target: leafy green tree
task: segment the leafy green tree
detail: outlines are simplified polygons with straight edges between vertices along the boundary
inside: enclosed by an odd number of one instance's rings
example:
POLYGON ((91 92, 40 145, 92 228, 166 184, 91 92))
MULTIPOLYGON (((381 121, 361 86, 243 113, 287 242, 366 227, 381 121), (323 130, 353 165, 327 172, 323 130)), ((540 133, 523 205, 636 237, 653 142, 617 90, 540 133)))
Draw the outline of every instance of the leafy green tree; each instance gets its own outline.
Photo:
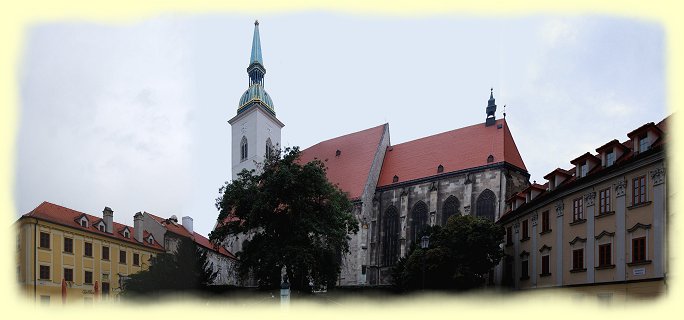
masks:
POLYGON ((226 237, 248 233, 251 237, 247 245, 237 255, 241 261, 238 270, 243 277, 252 271, 262 289, 278 289, 281 281, 281 270, 284 266, 292 289, 307 292, 311 290, 310 281, 315 288, 334 286, 339 274, 342 254, 349 252, 349 234, 358 232, 358 223, 351 213, 352 206, 346 194, 327 180, 324 164, 318 160, 303 164, 299 162, 300 150, 295 146, 282 151, 276 150, 263 162, 259 175, 254 171, 243 170, 236 180, 226 183, 220 190, 221 196, 217 200, 216 205, 220 212, 218 221, 231 217, 230 222, 216 228, 210 235, 211 241, 220 241, 226 237))
POLYGON ((203 291, 213 282, 217 275, 213 270, 213 265, 208 261, 206 250, 197 246, 191 239, 181 238, 174 253, 162 253, 150 258, 150 265, 148 269, 132 275, 125 282, 122 293, 124 296, 153 295, 163 293, 169 293, 185 291, 203 291))
POLYGON ((403 290, 413 290, 421 288, 447 290, 465 290, 475 288, 483 285, 487 275, 492 268, 497 265, 503 256, 503 251, 500 246, 503 240, 504 228, 488 220, 468 215, 468 216, 451 216, 444 227, 434 227, 429 230, 430 238, 430 244, 427 249, 415 248, 410 252, 407 258, 400 260, 393 270, 394 285, 403 290))

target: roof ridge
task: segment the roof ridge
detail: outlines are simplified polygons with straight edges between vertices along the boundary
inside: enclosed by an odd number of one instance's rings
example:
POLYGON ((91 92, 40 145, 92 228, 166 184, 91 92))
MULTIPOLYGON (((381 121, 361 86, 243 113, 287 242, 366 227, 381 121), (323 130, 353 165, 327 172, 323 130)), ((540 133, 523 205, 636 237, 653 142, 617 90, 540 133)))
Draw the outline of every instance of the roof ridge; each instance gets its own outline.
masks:
MULTIPOLYGON (((484 122, 476 124, 475 124, 464 127, 454 129, 441 132, 430 135, 399 143, 394 145, 390 145, 389 147, 394 147, 426 139, 457 131, 463 130, 482 125, 484 125, 484 122)), ((504 121, 504 119, 499 119, 497 120, 496 120, 495 124, 497 124, 501 121, 504 121)))
POLYGON ((388 123, 384 123, 373 127, 368 128, 353 132, 342 135, 325 140, 321 141, 306 148, 300 150, 302 151, 313 148, 314 147, 327 142, 337 139, 342 138, 361 133, 362 132, 368 131, 382 127, 386 125, 388 125, 388 123))

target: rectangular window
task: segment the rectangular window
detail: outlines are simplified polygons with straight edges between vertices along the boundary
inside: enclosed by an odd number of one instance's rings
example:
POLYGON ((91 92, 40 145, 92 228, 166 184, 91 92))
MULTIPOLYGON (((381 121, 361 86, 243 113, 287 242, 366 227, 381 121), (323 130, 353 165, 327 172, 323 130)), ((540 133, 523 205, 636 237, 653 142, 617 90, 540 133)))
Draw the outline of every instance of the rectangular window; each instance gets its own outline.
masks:
POLYGON ((105 246, 103 246, 102 249, 102 259, 104 260, 108 260, 110 259, 109 252, 109 247, 105 246))
POLYGON ((541 257, 542 261, 542 266, 541 271, 542 271, 541 275, 550 275, 550 255, 545 255, 541 257))
POLYGON ((133 256, 133 265, 138 266, 140 265, 139 260, 139 255, 138 253, 134 253, 133 256))
POLYGON ((84 271, 84 283, 87 284, 91 284, 93 283, 92 278, 93 274, 92 271, 84 271))
POLYGON ((638 238, 632 239, 632 262, 641 262, 646 261, 646 239, 645 237, 642 237, 638 238))
POLYGON ((583 249, 575 249, 577 250, 573 250, 573 261, 572 259, 573 270, 577 270, 585 268, 584 267, 584 262, 583 249))
POLYGON ((40 232, 40 247, 42 248, 49 249, 50 247, 50 233, 40 232))
POLYGON ((85 242, 84 245, 84 256, 88 257, 92 257, 92 243, 88 242, 85 242))
POLYGON ((583 201, 582 196, 578 198, 573 200, 573 222, 578 221, 583 219, 583 201))
POLYGON ((614 164, 615 162, 615 153, 612 151, 606 153, 606 166, 610 166, 614 164))
POLYGON ((63 270, 64 272, 63 277, 64 275, 64 280, 67 281, 73 282, 73 269, 68 268, 64 268, 63 270))
POLYGON ((647 151, 649 147, 649 140, 647 134, 644 134, 639 137, 639 153, 647 151))
POLYGON ((525 279, 529 278, 529 261, 527 260, 522 260, 521 263, 521 279, 525 279))
POLYGON ((64 249, 63 249, 65 253, 73 253, 73 239, 71 238, 66 238, 65 236, 64 241, 64 249))
POLYGON ((529 239, 529 235, 528 220, 524 220, 522 223, 522 239, 529 239))
POLYGON ((580 177, 585 177, 587 175, 588 171, 588 164, 585 162, 583 162, 580 167, 580 177))
POLYGON ((633 179, 633 205, 638 205, 646 202, 646 185, 645 176, 641 176, 633 179))
POLYGON ((549 211, 544 211, 542 214, 542 232, 546 232, 550 231, 549 216, 549 211))
POLYGON ((610 197, 611 195, 610 188, 602 189, 599 193, 599 214, 604 214, 611 211, 611 201, 610 197))
POLYGON ((506 230, 507 242, 506 240, 507 245, 512 245, 513 243, 512 231, 512 227, 508 226, 506 230))
POLYGON ((599 267, 603 267, 612 265, 611 250, 611 244, 604 244, 598 246, 599 252, 599 267))
POLYGON ((40 268, 40 273, 39 275, 41 280, 49 280, 50 278, 50 266, 41 265, 40 268))
POLYGON ((126 264, 126 252, 127 251, 123 250, 118 251, 120 252, 119 263, 122 264, 126 264))

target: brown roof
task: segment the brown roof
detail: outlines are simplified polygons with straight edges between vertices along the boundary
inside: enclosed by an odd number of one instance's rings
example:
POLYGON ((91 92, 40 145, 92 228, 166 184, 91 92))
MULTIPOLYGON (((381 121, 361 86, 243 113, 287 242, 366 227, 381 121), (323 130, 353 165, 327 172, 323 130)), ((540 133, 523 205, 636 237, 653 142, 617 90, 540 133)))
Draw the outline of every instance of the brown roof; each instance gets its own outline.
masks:
POLYGON ((573 164, 575 165, 579 162, 590 158, 596 161, 600 162, 600 159, 596 156, 588 152, 585 153, 576 158, 570 161, 572 165, 573 164))
POLYGON ((236 259, 236 257, 230 252, 226 250, 223 246, 219 245, 215 245, 212 243, 205 237, 194 231, 194 235, 193 239, 195 243, 215 252, 217 252, 223 255, 227 256, 231 258, 236 259))
POLYGON ((488 165, 487 159, 489 155, 493 156, 493 163, 506 162, 526 171, 525 166, 505 120, 500 119, 493 125, 487 127, 482 123, 422 138, 388 147, 384 160, 378 183, 378 187, 386 186, 392 184, 394 175, 398 176, 398 182, 408 181, 436 175, 438 166, 442 165, 445 173, 488 165), (501 130, 497 127, 501 125, 501 130))
POLYGON ((323 162, 327 168, 326 174, 328 179, 331 183, 336 184, 342 191, 347 192, 350 199, 357 199, 362 195, 364 187, 369 177, 371 166, 386 129, 387 124, 383 124, 375 127, 342 136, 321 142, 310 147, 302 151, 300 159, 300 163, 306 163, 317 159, 323 162), (339 150, 339 156, 335 154, 339 150))
MULTIPOLYGON (((152 245, 145 241, 139 242, 134 238, 135 230, 133 227, 113 222, 113 233, 101 232, 96 226, 96 223, 102 219, 102 218, 57 205, 49 202, 44 202, 28 213, 23 215, 23 217, 30 217, 62 225, 76 229, 80 229, 87 232, 117 239, 121 241, 139 245, 146 247, 163 251, 165 249, 155 240, 152 245), (85 216, 89 222, 88 227, 82 227, 78 221, 81 216, 85 216), (124 237, 123 232, 125 228, 129 229, 130 234, 129 238, 124 237)), ((147 238, 149 234, 145 229, 142 237, 147 238)))
POLYGON ((180 224, 171 221, 152 214, 148 213, 152 218, 158 222, 170 232, 186 238, 190 239, 197 244, 205 248, 221 254, 226 256, 230 258, 236 259, 236 257, 230 252, 226 250, 223 246, 219 245, 215 245, 212 243, 205 237, 196 232, 191 233, 180 224))

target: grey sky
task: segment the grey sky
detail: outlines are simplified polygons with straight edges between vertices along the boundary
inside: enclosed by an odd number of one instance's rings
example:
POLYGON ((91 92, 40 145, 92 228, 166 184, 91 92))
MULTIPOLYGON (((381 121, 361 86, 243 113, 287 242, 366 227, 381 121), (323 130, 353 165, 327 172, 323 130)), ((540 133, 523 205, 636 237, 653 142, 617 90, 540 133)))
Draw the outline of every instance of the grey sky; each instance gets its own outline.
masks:
POLYGON ((259 18, 267 89, 273 99, 277 116, 284 124, 283 145, 307 147, 322 140, 385 123, 390 123, 391 142, 395 144, 484 121, 489 88, 494 87, 499 119, 506 103, 507 120, 532 179, 542 183, 544 175, 557 167, 570 168, 569 160, 614 138, 625 141, 627 132, 646 122, 657 122, 666 116, 665 95, 664 29, 656 22, 603 16, 557 16, 475 17, 448 15, 414 18, 309 12, 252 17, 241 15, 168 15, 128 24, 112 25, 83 21, 66 21, 37 24, 26 30, 25 48, 19 70, 21 94, 15 195, 18 216, 29 211, 45 200, 99 216, 104 206, 113 207, 116 221, 132 225, 133 214, 141 209, 164 217, 192 215, 197 232, 206 234, 212 229, 217 213, 213 203, 223 182, 230 178, 230 129, 227 122, 236 112, 238 100, 248 85, 247 72, 254 18, 259 18))

